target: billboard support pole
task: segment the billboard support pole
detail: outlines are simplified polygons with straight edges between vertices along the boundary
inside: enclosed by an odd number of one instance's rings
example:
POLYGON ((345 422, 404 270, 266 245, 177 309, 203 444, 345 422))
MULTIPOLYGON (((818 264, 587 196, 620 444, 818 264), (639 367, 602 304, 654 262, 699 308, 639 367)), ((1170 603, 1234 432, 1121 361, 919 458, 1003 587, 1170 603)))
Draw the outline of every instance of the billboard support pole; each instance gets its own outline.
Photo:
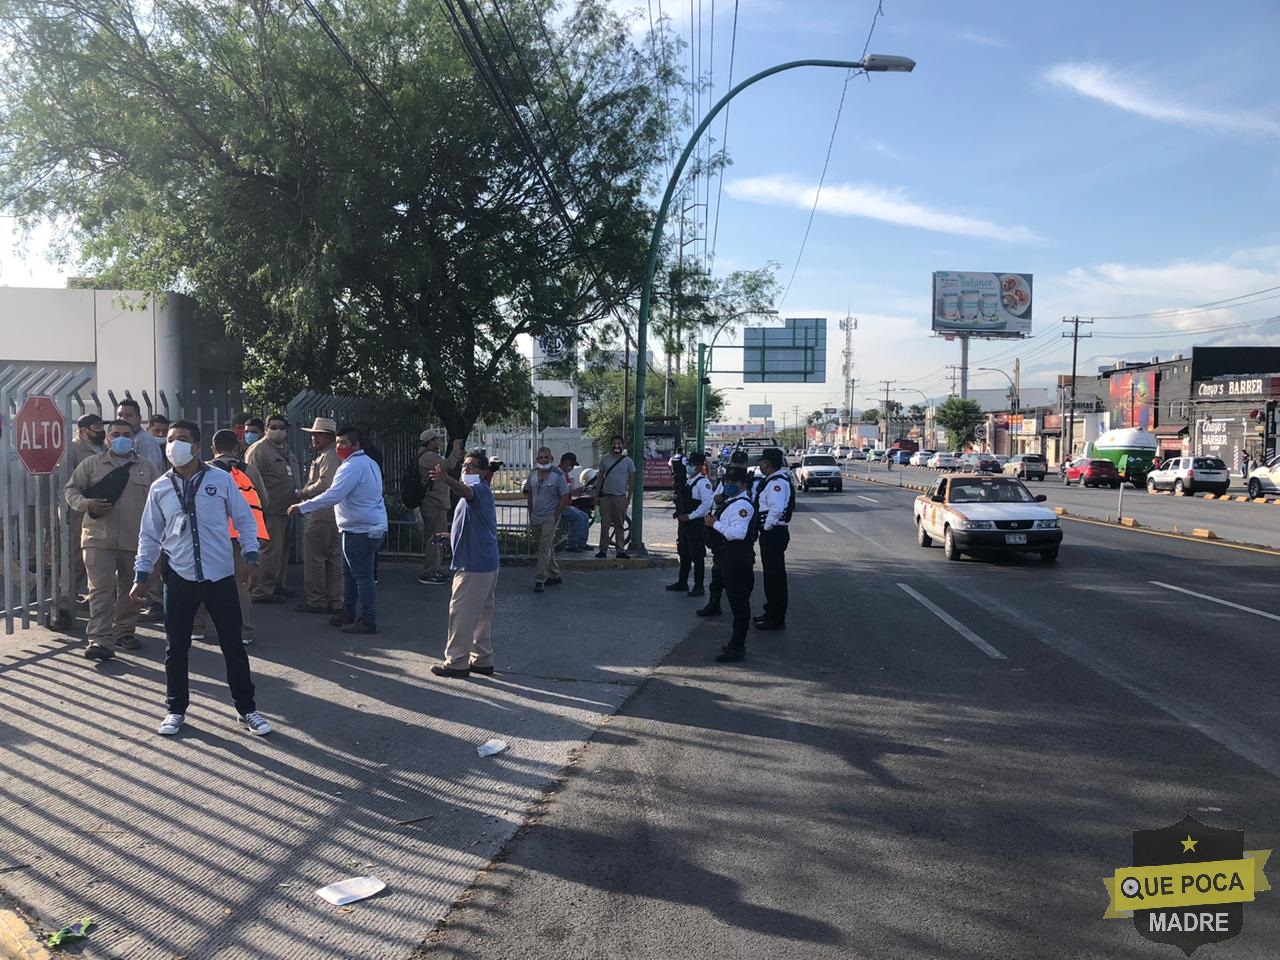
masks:
POLYGON ((968 390, 969 368, 969 354, 970 338, 968 334, 960 334, 961 347, 960 378, 960 399, 967 399, 968 390))

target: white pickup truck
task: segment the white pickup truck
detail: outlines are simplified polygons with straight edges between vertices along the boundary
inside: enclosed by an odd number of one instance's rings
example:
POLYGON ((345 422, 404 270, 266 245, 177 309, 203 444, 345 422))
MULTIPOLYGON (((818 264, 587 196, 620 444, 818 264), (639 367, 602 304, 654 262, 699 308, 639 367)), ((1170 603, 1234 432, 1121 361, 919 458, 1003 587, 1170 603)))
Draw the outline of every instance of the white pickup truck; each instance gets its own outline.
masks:
POLYGON ((794 472, 796 484, 800 489, 806 492, 815 487, 820 487, 837 492, 842 491, 843 471, 832 454, 806 454, 801 459, 800 465, 794 472))

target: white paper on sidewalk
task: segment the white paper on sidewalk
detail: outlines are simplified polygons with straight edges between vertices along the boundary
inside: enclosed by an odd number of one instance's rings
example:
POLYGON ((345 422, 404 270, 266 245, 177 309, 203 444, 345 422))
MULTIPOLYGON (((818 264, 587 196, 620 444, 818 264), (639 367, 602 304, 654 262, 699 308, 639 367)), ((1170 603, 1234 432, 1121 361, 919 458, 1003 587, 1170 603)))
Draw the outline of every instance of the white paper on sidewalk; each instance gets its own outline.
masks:
POLYGON ((386 883, 374 876, 360 876, 346 879, 315 890, 316 895, 337 906, 341 906, 370 897, 385 889, 386 883))
POLYGON ((509 747, 505 741, 495 738, 491 738, 477 748, 477 752, 479 756, 484 757, 495 755, 506 750, 509 747))

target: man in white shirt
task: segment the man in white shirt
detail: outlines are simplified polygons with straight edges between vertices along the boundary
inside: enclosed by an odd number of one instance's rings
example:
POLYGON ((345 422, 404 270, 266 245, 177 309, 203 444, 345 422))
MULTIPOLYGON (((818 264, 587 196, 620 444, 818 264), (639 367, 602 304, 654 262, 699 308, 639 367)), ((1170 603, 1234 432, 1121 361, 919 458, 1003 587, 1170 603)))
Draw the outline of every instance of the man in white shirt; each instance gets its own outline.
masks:
POLYGON ((760 527, 759 546, 765 600, 763 614, 753 620, 755 627, 762 630, 784 629, 788 600, 788 588, 785 555, 789 541, 788 510, 791 500, 791 483, 783 471, 784 456, 779 448, 767 448, 763 451, 760 469, 762 480, 756 484, 756 497, 760 527))
POLYGON ((705 557, 704 518, 714 507, 712 486, 702 471, 706 456, 700 452, 694 452, 687 457, 687 472, 679 491, 680 499, 677 505, 679 573, 676 581, 666 586, 666 591, 685 592, 688 597, 704 596, 705 557), (692 588, 688 585, 691 571, 693 576, 692 588))
POLYGON ((375 563, 377 554, 388 529, 381 468, 361 447, 361 432, 354 426, 345 426, 337 432, 335 451, 341 462, 328 489, 311 499, 290 505, 289 516, 310 514, 332 506, 340 535, 343 564, 343 611, 331 618, 330 623, 341 628, 344 633, 376 634, 377 628, 375 563))
POLYGON ((167 714, 158 731, 163 735, 175 735, 183 726, 189 701, 188 660, 194 616, 203 602, 215 625, 226 666, 227 679, 241 725, 252 735, 268 735, 272 728, 256 707, 248 658, 241 637, 241 616, 229 522, 237 532, 250 586, 256 577, 259 555, 256 519, 228 472, 210 468, 197 457, 201 431, 193 422, 178 420, 170 426, 165 453, 172 467, 151 485, 143 512, 132 597, 139 602, 149 595, 149 579, 163 551, 169 564, 164 579, 165 668, 167 714))

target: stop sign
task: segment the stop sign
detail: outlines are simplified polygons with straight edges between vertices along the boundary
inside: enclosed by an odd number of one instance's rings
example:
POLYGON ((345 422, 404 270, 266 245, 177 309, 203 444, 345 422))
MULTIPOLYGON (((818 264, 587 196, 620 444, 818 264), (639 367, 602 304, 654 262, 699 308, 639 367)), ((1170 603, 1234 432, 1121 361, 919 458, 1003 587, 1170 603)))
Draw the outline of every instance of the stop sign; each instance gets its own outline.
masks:
POLYGON ((30 474, 45 475, 52 473, 65 452, 64 418, 52 399, 46 396, 33 395, 28 397, 13 422, 13 439, 17 454, 30 474))

